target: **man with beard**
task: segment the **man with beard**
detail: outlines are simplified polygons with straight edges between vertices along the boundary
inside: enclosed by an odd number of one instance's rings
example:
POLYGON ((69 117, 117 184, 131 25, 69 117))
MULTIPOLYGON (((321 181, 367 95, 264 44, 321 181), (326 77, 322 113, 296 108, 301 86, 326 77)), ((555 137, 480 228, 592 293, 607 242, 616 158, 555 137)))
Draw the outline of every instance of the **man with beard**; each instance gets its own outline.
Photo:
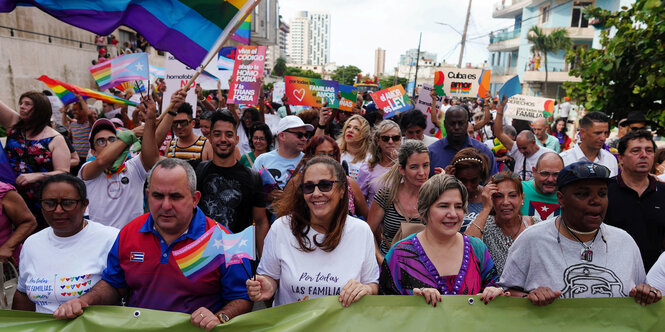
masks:
POLYGON ((257 249, 260 254, 263 247, 263 241, 269 229, 269 225, 266 213, 262 183, 258 172, 242 165, 234 157, 234 152, 238 141, 236 120, 228 110, 214 112, 210 119, 211 126, 210 139, 214 158, 210 161, 193 160, 189 162, 196 169, 197 189, 202 195, 197 205, 203 212, 207 216, 223 225, 236 234, 252 224, 252 219, 256 227, 256 236, 257 249))
POLYGON ((533 170, 534 177, 528 181, 522 181, 522 185, 524 194, 524 203, 521 208, 521 214, 525 216, 531 216, 538 218, 542 221, 560 214, 559 206, 556 194, 557 188, 557 177, 561 169, 564 167, 562 158, 557 153, 551 152, 547 152, 540 156, 533 170))

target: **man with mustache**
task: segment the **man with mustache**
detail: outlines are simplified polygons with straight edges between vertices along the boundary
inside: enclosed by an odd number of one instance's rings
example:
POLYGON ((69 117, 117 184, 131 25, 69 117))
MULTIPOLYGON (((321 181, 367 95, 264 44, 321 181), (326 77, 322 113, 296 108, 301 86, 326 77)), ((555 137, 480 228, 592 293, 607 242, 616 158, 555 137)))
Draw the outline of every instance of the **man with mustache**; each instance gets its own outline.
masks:
POLYGON ((559 173, 564 166, 562 158, 556 152, 546 152, 540 156, 533 170, 534 177, 528 181, 522 181, 522 185, 524 194, 524 203, 521 208, 522 215, 527 216, 532 216, 541 220, 545 220, 560 215, 560 210, 556 194, 557 188, 557 177, 559 173))

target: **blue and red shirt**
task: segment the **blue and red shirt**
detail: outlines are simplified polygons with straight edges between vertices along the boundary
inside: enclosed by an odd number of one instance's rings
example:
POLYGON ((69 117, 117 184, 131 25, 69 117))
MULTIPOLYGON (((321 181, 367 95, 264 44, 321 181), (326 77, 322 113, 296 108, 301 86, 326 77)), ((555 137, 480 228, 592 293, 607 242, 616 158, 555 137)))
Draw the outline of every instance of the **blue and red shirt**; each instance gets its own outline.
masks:
MULTIPOLYGON (((231 265, 226 269, 225 264, 194 281, 187 279, 182 272, 171 254, 172 250, 177 250, 194 241, 217 223, 211 219, 206 217, 200 209, 196 207, 196 212, 186 233, 182 235, 169 246, 155 228, 153 219, 149 213, 140 216, 122 228, 108 256, 107 265, 101 278, 116 288, 128 288, 130 292, 127 306, 160 310, 190 313, 201 307, 205 307, 214 312, 219 311, 224 305, 232 300, 241 299, 249 300, 245 283, 248 277, 240 264, 231 265)), ((251 271, 249 260, 243 260, 244 269, 251 271)), ((220 225, 227 234, 232 232, 220 225)))

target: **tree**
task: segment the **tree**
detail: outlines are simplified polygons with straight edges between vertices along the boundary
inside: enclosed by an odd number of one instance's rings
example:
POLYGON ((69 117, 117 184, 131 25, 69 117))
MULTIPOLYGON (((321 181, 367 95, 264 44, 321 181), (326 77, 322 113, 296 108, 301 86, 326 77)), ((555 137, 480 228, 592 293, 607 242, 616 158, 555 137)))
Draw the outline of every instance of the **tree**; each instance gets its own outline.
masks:
POLYGON ((350 64, 349 66, 343 66, 339 67, 335 70, 331 76, 331 79, 337 81, 341 84, 349 85, 353 85, 355 77, 363 71, 359 68, 350 64))
POLYGON ((295 67, 286 67, 286 69, 284 75, 302 77, 314 78, 321 79, 321 74, 316 73, 311 70, 303 70, 299 68, 295 67))
POLYGON ((381 89, 385 89, 400 84, 406 89, 407 85, 407 80, 406 78, 398 77, 395 81, 395 76, 388 76, 390 77, 385 77, 380 79, 380 81, 381 89))
POLYGON ((567 55, 566 60, 572 64, 571 75, 581 78, 581 82, 568 82, 564 84, 567 94, 590 111, 602 111, 613 116, 617 120, 625 117, 628 112, 636 110, 643 111, 649 119, 665 125, 665 115, 663 104, 665 100, 665 42, 665 9, 661 6, 662 0, 637 0, 631 8, 623 7, 621 11, 612 12, 598 8, 591 8, 586 12, 595 26, 603 28, 600 41, 601 49, 577 49, 567 55), (615 32, 614 37, 609 36, 615 32))
POLYGON ((284 58, 280 57, 276 60, 274 67, 273 68, 273 75, 281 77, 285 74, 287 66, 286 65, 286 61, 284 58))
POLYGON ((557 52, 560 50, 567 50, 572 43, 570 39, 567 35, 567 31, 563 28, 559 28, 555 29, 549 34, 544 33, 538 26, 533 26, 527 35, 527 40, 532 43, 531 52, 535 54, 537 52, 542 53, 544 58, 545 78, 543 93, 543 95, 547 95, 548 73, 548 53, 553 52, 551 53, 557 52))

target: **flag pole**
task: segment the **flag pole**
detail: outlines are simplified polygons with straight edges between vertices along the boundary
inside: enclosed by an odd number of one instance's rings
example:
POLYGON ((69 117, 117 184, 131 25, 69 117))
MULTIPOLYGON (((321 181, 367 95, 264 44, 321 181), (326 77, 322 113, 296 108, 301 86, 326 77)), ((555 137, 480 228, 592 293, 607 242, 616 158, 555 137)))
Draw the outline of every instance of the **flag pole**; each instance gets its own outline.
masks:
POLYGON ((231 30, 224 30, 220 36, 221 42, 217 41, 218 45, 213 53, 209 52, 201 66, 198 67, 195 73, 192 77, 187 83, 184 89, 185 93, 189 90, 191 85, 195 80, 201 74, 204 69, 212 60, 215 56, 210 56, 210 54, 216 54, 220 51, 223 46, 252 12, 255 7, 259 4, 261 0, 250 0, 252 4, 246 4, 244 9, 245 11, 241 17, 234 25, 231 30))

